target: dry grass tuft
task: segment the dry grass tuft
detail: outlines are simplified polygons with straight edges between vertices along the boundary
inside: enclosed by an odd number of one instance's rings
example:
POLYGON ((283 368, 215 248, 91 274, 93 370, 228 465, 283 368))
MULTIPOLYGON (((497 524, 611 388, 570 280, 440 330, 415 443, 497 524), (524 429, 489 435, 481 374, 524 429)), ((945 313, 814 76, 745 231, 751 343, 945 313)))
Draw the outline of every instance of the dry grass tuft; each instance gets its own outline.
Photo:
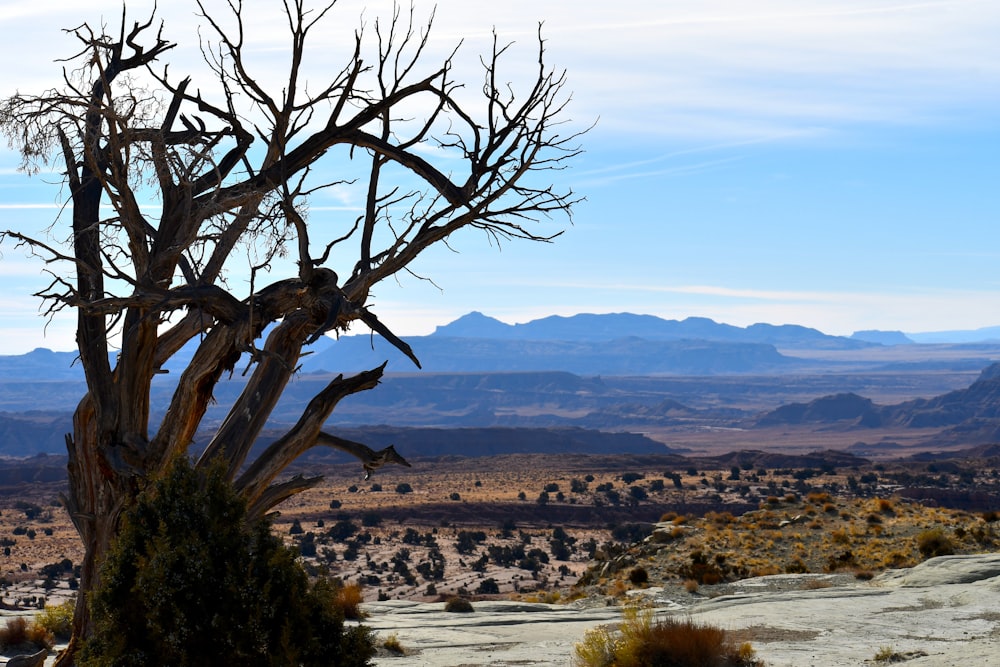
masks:
POLYGON ((606 626, 593 629, 586 633, 582 642, 575 646, 576 665, 583 667, 649 667, 668 664, 672 667, 702 667, 708 665, 730 665, 734 667, 758 667, 762 666, 749 642, 740 643, 726 631, 718 627, 697 623, 689 619, 668 618, 654 623, 652 610, 629 606, 623 611, 624 620, 617 630, 606 626))
POLYGON ((395 655, 401 656, 405 656, 407 652, 400 642, 396 633, 391 633, 382 643, 382 647, 387 651, 395 655))
POLYGON ((936 527, 925 531, 918 534, 916 539, 918 549, 925 558, 929 558, 939 556, 950 555, 954 553, 954 546, 950 538, 939 528, 936 527))
POLYGON ((27 643, 28 631, 28 620, 23 617, 16 617, 7 621, 5 627, 0 630, 0 646, 4 649, 22 645, 27 643))
POLYGON ((53 634, 42 625, 32 622, 21 616, 10 619, 0 631, 0 650, 7 650, 17 648, 51 648, 54 643, 53 634))
POLYGON ((351 584, 340 587, 336 592, 335 604, 343 613, 345 619, 354 620, 360 620, 365 618, 365 614, 360 607, 363 601, 363 596, 361 587, 355 584, 351 584))

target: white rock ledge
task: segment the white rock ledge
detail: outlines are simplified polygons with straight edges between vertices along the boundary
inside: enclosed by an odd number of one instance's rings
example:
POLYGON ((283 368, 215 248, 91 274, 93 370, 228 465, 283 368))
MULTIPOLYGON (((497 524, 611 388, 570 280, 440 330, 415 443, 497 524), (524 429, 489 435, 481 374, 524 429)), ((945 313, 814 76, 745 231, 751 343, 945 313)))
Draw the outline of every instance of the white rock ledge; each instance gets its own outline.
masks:
MULTIPOLYGON (((751 641, 768 667, 854 667, 872 663, 876 653, 884 647, 912 656, 903 663, 908 667, 1000 667, 1000 554, 937 557, 911 569, 890 571, 867 583, 858 582, 826 588, 800 588, 809 575, 776 577, 771 586, 761 586, 759 579, 733 594, 710 599, 692 597, 689 607, 678 610, 676 602, 658 612, 665 615, 682 613, 696 620, 735 630, 751 628, 751 641)), ((364 605, 370 616, 365 622, 383 639, 394 632, 409 655, 379 657, 374 662, 381 667, 455 667, 523 665, 571 666, 574 646, 589 628, 620 620, 619 607, 532 604, 499 601, 474 603, 474 613, 445 613, 443 604, 390 601, 364 605)))

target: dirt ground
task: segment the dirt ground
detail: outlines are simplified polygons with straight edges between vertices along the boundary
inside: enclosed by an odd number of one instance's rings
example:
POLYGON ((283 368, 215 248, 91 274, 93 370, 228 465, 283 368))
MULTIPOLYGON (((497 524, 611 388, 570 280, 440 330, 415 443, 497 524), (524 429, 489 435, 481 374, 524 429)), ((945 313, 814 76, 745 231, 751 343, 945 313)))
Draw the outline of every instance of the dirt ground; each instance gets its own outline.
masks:
MULTIPOLYGON (((350 583, 363 584, 365 597, 424 599, 461 592, 473 594, 485 579, 493 579, 502 594, 570 586, 586 566, 589 556, 581 546, 589 540, 606 541, 610 531, 593 525, 583 512, 579 521, 546 520, 546 508, 537 502, 542 490, 554 484, 562 491, 552 491, 552 510, 570 506, 570 479, 585 473, 550 469, 551 462, 529 456, 473 462, 417 464, 411 469, 388 467, 365 482, 360 464, 323 466, 324 484, 282 503, 273 519, 275 532, 294 545, 312 532, 318 553, 306 561, 350 583), (472 569, 489 546, 538 549, 550 556, 553 529, 563 529, 571 552, 568 560, 541 562, 533 569, 491 563, 472 569), (473 553, 460 554, 455 546, 460 532, 485 533, 486 540, 474 543, 473 553), (345 541, 331 538, 328 533, 341 520, 355 525, 357 532, 345 541), (444 568, 427 577, 419 575, 416 567, 428 561, 433 549, 444 568), (344 560, 345 549, 361 533, 358 554, 351 560, 344 560), (396 560, 406 563, 411 575, 408 582, 396 560), (562 503, 555 499, 559 492, 566 494, 562 503), (303 533, 291 533, 296 523, 303 533)), ((0 496, 0 587, 8 606, 29 594, 68 595, 67 583, 83 555, 82 546, 59 499, 63 484, 25 484, 0 496), (55 572, 54 588, 42 588, 47 573, 55 572)), ((614 481, 617 473, 597 471, 590 486, 614 481)))
MULTIPOLYGON (((781 496, 805 484, 793 470, 696 469, 673 458, 637 455, 601 456, 519 455, 482 458, 413 461, 413 467, 386 466, 366 481, 359 463, 328 465, 306 461, 290 472, 325 476, 322 484, 283 503, 273 517, 274 531, 302 552, 309 567, 361 586, 365 600, 436 600, 452 595, 516 597, 533 601, 553 601, 566 596, 596 555, 632 538, 621 531, 633 523, 648 526, 670 512, 698 517, 708 512, 758 510, 764 496, 781 496)), ((63 486, 57 483, 35 483, 0 490, 0 593, 9 607, 24 598, 69 595, 83 549, 58 498, 63 486)), ((823 522, 814 519, 803 524, 811 528, 796 540, 770 538, 775 545, 812 544, 811 534, 837 548, 831 508, 815 510, 830 530, 811 529, 823 522)), ((843 494, 855 479, 877 476, 848 470, 810 477, 809 484, 843 494)), ((884 522, 864 519, 865 513, 855 508, 848 514, 861 523, 843 529, 859 535, 892 524, 885 534, 901 534, 896 518, 884 522)), ((958 483, 961 472, 935 473, 947 487, 958 483)), ((766 559, 767 540, 749 550, 766 559)), ((868 495, 876 493, 875 481, 862 490, 868 495)), ((981 475, 995 481, 998 473, 982 470, 981 475)), ((756 528, 747 535, 771 535, 756 528)), ((723 527, 734 533, 736 525, 723 527)))

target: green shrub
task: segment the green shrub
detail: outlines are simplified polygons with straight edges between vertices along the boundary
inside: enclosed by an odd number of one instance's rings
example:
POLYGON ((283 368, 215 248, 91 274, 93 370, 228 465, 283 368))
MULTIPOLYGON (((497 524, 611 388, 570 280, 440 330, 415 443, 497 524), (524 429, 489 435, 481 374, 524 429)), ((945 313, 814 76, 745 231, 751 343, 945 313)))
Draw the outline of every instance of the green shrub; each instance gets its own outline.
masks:
POLYGON ((42 612, 36 617, 35 623, 44 628, 53 635, 56 639, 65 641, 69 639, 71 635, 75 604, 73 601, 68 601, 58 605, 46 606, 42 612))
POLYGON ((628 577, 630 581, 633 585, 640 586, 644 585, 648 583, 649 577, 647 570, 641 566, 637 566, 630 571, 628 577))
POLYGON ((458 613, 470 613, 474 611, 472 604, 466 599, 459 597, 452 597, 446 601, 444 610, 447 612, 458 613))
POLYGON ((353 667, 367 665, 374 652, 374 638, 368 627, 345 628, 343 610, 337 605, 337 584, 323 577, 312 583, 294 553, 271 533, 269 522, 248 520, 245 504, 225 478, 219 465, 205 472, 195 470, 181 458, 139 494, 134 505, 123 514, 121 530, 101 570, 102 585, 92 593, 91 608, 95 629, 76 662, 83 667, 233 665, 256 667, 298 666, 353 667))

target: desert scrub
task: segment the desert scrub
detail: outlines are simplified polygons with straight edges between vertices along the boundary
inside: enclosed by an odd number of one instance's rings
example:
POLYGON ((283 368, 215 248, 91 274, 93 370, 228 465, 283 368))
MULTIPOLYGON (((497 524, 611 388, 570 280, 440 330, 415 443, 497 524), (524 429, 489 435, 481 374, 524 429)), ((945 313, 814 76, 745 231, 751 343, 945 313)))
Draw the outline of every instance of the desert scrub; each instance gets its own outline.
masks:
POLYGON ((260 667, 275 665, 362 667, 376 651, 370 628, 345 625, 343 611, 336 601, 338 583, 322 576, 311 580, 293 550, 285 546, 267 522, 248 517, 245 502, 227 480, 220 464, 196 470, 181 456, 164 473, 141 490, 134 505, 123 514, 122 528, 101 568, 101 582, 89 600, 95 628, 75 662, 82 667, 106 667, 129 664, 156 667, 202 664, 260 667))
POLYGON ((714 665, 725 665, 735 667, 763 667, 749 642, 739 643, 726 631, 715 626, 697 623, 689 619, 668 618, 654 622, 654 610, 629 604, 623 610, 623 622, 618 626, 601 626, 587 631, 582 641, 575 646, 575 666, 580 667, 649 667, 667 665, 674 667, 702 667, 714 665))
POLYGON ((396 633, 391 633, 382 643, 382 647, 387 651, 395 655, 402 656, 406 656, 406 651, 400 642, 396 633))
POLYGON ((939 556, 954 554, 954 546, 950 538, 939 528, 933 528, 921 532, 917 536, 916 540, 918 549, 922 556, 929 558, 939 556))
POLYGON ((75 604, 73 601, 68 601, 58 605, 46 606, 42 612, 35 618, 35 623, 49 632, 58 640, 67 640, 71 637, 72 626, 75 604))
POLYGON ((360 606, 363 601, 363 596, 360 585, 355 584, 350 584, 346 585, 337 585, 335 590, 334 599, 334 604, 340 611, 346 620, 363 620, 367 615, 361 610, 360 606))
POLYGON ((885 663, 897 661, 900 657, 891 646, 881 646, 873 657, 873 661, 877 663, 885 663))
POLYGON ((785 565, 785 572, 791 574, 802 574, 810 572, 809 568, 801 558, 797 557, 785 565))
POLYGON ((51 648, 54 642, 52 633, 42 626, 19 616, 8 619, 4 627, 0 629, 0 650, 6 651, 14 649, 35 651, 40 648, 51 648))
POLYGON ((451 597, 445 604, 444 611, 455 613, 470 613, 474 611, 473 606, 469 600, 459 597, 451 597))
POLYGON ((643 586, 647 584, 649 579, 648 571, 644 568, 640 566, 637 566, 630 571, 628 577, 631 583, 636 586, 643 586))
POLYGON ((830 538, 834 544, 840 544, 847 545, 851 544, 851 540, 846 530, 842 528, 831 531, 830 538))
POLYGON ((807 494, 806 501, 811 504, 818 505, 823 505, 831 502, 831 497, 829 493, 825 492, 812 492, 807 494))

